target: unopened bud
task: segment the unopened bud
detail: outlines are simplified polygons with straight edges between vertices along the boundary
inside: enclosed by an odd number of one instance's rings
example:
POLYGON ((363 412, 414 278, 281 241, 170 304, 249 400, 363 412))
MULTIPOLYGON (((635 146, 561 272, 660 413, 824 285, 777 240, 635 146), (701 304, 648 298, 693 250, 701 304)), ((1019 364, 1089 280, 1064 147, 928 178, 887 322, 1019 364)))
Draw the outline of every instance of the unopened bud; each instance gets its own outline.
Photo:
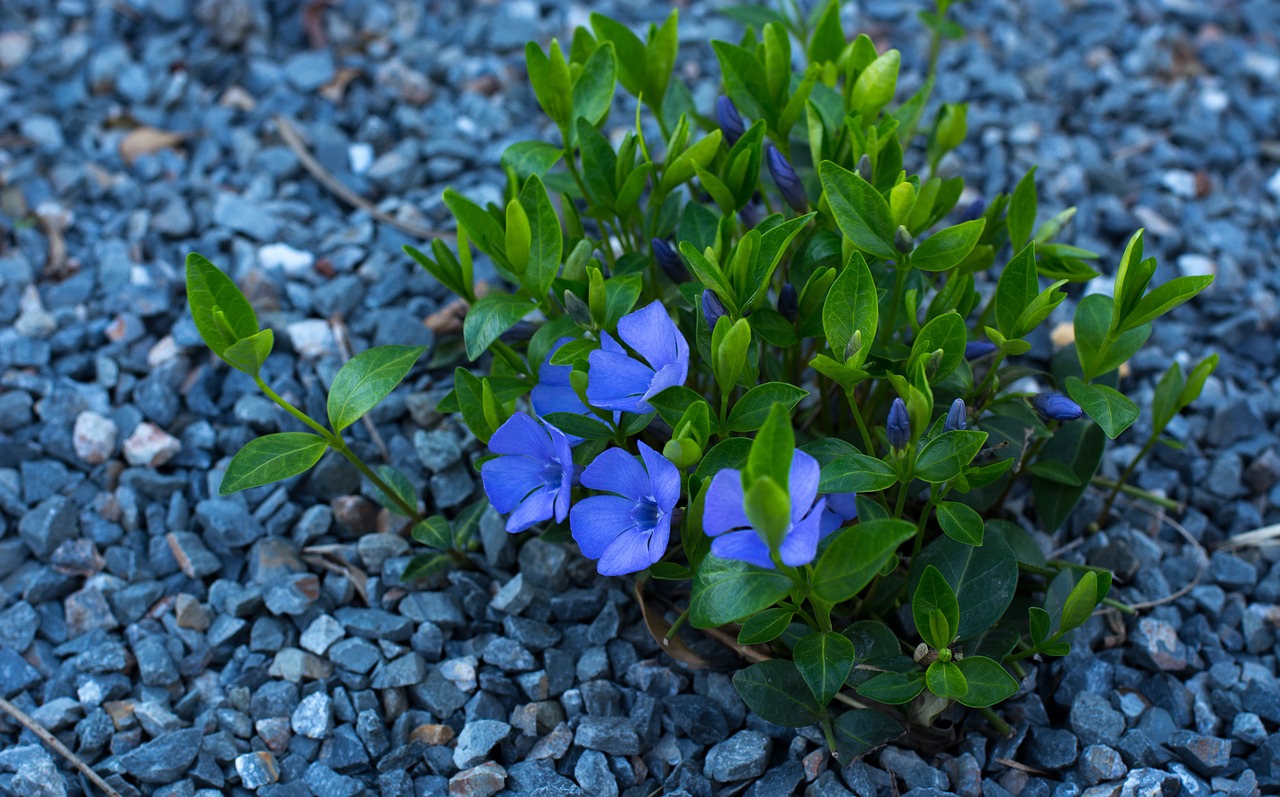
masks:
POLYGON ((857 170, 862 179, 868 183, 872 182, 873 176, 873 172, 870 158, 868 154, 864 153, 860 158, 857 165, 857 170))
POLYGON ((745 132, 745 124, 735 105, 729 97, 723 95, 717 98, 716 109, 717 120, 727 144, 731 147, 738 141, 745 132))
POLYGON ((578 296, 570 290, 564 290, 564 304, 566 312, 576 324, 585 329, 594 329, 594 324, 589 306, 578 296))
POLYGON ((996 351, 998 347, 995 344, 988 341, 972 341, 966 344, 964 355, 966 359, 977 359, 988 355, 996 351))
POLYGON ((1046 420, 1063 421, 1080 419, 1084 413, 1080 405, 1061 393, 1052 392, 1039 394, 1030 399, 1031 405, 1042 418, 1046 420))
POLYGON ((941 109, 936 131, 936 142, 943 152, 950 151, 961 144, 967 133, 967 104, 957 104, 947 103, 941 109))
POLYGON ((957 398, 952 403, 947 414, 944 426, 944 431, 966 430, 967 426, 967 412, 965 403, 962 398, 957 398))
POLYGON ((663 456, 682 470, 694 466, 701 460, 703 452, 701 446, 695 441, 685 436, 667 441, 663 449, 663 456))
POLYGON ((983 216, 986 208, 986 203, 984 199, 978 197, 965 208, 961 214, 960 221, 962 222, 975 220, 983 216))
POLYGON ((792 165, 773 144, 767 146, 766 159, 770 173, 784 200, 798 213, 806 213, 808 206, 808 199, 803 186, 792 165))
POLYGON ((674 283, 681 283, 689 280, 689 273, 680 255, 667 241, 659 238, 653 238, 651 242, 652 250, 655 261, 666 276, 674 283))
POLYGON ((846 362, 855 356, 862 348, 862 343, 863 345, 861 330, 855 330, 849 342, 846 346, 844 353, 844 357, 846 362))
POLYGON ((945 353, 941 348, 934 350, 930 355, 929 359, 926 364, 926 375, 931 379, 936 374, 942 363, 945 353))
POLYGON ((721 301, 714 291, 708 289, 703 291, 702 298, 702 310, 709 329, 714 330, 717 320, 726 315, 726 309, 721 301))
POLYGON ((905 226, 899 225, 895 231, 894 236, 894 246, 897 251, 904 254, 911 252, 914 247, 914 238, 905 226))
POLYGON ((790 322, 794 323, 798 315, 798 298, 796 288, 789 282, 784 284, 779 293, 777 304, 777 309, 780 314, 790 322))
POLYGON ((890 447, 896 450, 903 450, 909 445, 911 436, 911 422, 905 403, 900 397, 894 399, 889 411, 886 428, 887 437, 890 447))

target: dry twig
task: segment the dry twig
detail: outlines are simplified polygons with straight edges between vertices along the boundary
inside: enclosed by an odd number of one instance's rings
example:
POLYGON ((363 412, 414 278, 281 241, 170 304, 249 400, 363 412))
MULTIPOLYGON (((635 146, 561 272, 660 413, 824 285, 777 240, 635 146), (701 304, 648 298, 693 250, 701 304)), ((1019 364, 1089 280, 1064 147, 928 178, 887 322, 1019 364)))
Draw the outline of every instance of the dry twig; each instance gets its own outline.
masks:
POLYGON ((274 118, 283 141, 296 156, 303 167, 319 182, 336 196, 352 206, 362 209, 380 222, 420 239, 442 238, 455 239, 455 234, 451 232, 424 228, 403 222, 379 210, 375 205, 341 182, 320 164, 311 153, 298 130, 291 120, 277 114, 274 118))
POLYGON ((121 797, 120 793, 114 789, 100 776, 53 735, 22 710, 7 700, 0 698, 0 708, 70 763, 104 793, 110 797, 121 797))

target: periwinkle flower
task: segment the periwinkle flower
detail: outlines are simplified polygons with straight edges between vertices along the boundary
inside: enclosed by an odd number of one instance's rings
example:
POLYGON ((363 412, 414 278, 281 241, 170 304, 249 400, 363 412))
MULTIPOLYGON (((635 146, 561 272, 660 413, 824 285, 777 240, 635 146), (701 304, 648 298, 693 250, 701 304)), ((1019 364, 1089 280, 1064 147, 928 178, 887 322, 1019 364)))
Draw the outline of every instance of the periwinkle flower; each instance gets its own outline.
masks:
POLYGON ((505 529, 513 534, 553 517, 561 523, 569 513, 570 495, 576 476, 570 445, 565 435, 554 427, 523 412, 516 412, 492 434, 488 447, 497 457, 487 461, 481 467, 482 482, 490 502, 499 513, 509 514, 505 529))
POLYGON ((714 291, 707 289, 702 293, 702 312, 709 329, 714 330, 717 321, 722 317, 726 315, 726 309, 719 297, 714 291))
POLYGON ((745 134, 745 124, 735 105, 729 97, 720 95, 716 103, 716 117, 727 144, 731 147, 745 134))
MULTIPOLYGON (((572 386, 570 379, 572 366, 551 364, 551 359, 555 352, 573 338, 566 337, 558 339, 548 353, 538 372, 538 383, 531 391, 530 398, 535 414, 541 418, 552 413, 569 413, 577 415, 587 415, 589 411, 572 386)), ((582 442, 582 438, 565 434, 572 447, 582 442)))
POLYGON ((856 493, 839 493, 826 496, 826 507, 821 521, 820 532, 820 539, 826 537, 852 520, 858 517, 856 501, 856 493))
POLYGON ((962 398, 956 398, 952 403, 948 411, 944 425, 944 431, 966 430, 967 426, 967 411, 965 403, 962 398))
MULTIPOLYGON (((707 490, 703 520, 704 533, 712 537, 710 552, 718 557, 743 561, 764 568, 774 568, 769 546, 747 518, 741 474, 738 469, 724 468, 716 474, 707 490)), ((799 566, 813 562, 822 533, 822 525, 827 499, 817 497, 820 470, 817 461, 811 456, 797 449, 793 455, 788 481, 788 492, 790 496, 790 523, 783 536, 779 549, 780 559, 786 566, 799 566)))
POLYGON ((806 213, 808 206, 808 199, 803 185, 791 164, 773 144, 769 144, 766 150, 766 160, 770 173, 784 200, 798 213, 806 213))
POLYGON ((794 285, 788 282, 784 284, 779 293, 777 304, 777 309, 780 314, 790 322, 795 323, 798 313, 798 297, 794 285))
POLYGON ((1037 394, 1030 399, 1031 406, 1044 420, 1063 421, 1075 420, 1082 417, 1084 412, 1080 405, 1063 394, 1055 392, 1037 394))
POLYGON ((906 448, 910 442, 911 432, 911 422, 905 403, 901 398, 895 398, 891 405, 888 415, 886 429, 888 441, 891 448, 900 450, 906 448))
POLYGON ((678 253, 666 240, 654 237, 651 241, 652 250, 656 263, 663 272, 672 282, 681 283, 689 280, 689 273, 683 261, 678 253))
POLYGON ((995 344, 988 341, 975 340, 967 343, 965 348, 964 357, 969 360, 982 358, 996 351, 998 347, 995 344))
POLYGON ((653 410, 646 400, 669 387, 683 384, 688 374, 689 348, 685 338, 658 300, 625 316, 618 323, 618 336, 644 359, 638 360, 630 356, 615 339, 606 332, 601 333, 602 348, 591 352, 588 359, 589 367, 587 399, 592 406, 603 409, 645 414, 653 410))
POLYGON ((622 448, 611 448, 601 453, 582 473, 581 483, 586 487, 611 493, 583 499, 573 506, 570 516, 571 534, 585 556, 598 560, 597 570, 600 574, 610 576, 637 572, 658 561, 666 551, 670 533, 672 512, 679 498, 681 489, 679 472, 675 465, 641 441, 639 447, 644 466, 622 448))

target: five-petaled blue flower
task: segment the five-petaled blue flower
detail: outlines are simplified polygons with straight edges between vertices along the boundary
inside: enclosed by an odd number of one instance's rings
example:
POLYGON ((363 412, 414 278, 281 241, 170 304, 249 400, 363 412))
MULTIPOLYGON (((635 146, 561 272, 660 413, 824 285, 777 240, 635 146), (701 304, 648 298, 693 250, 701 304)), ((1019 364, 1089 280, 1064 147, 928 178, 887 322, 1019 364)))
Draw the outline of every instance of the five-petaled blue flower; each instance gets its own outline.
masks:
POLYGON ((569 512, 570 496, 576 474, 569 442, 565 435, 554 427, 523 412, 512 415, 490 438, 488 449, 499 456, 483 463, 481 473, 484 489, 493 507, 501 514, 509 514, 505 530, 513 533, 525 530, 535 524, 555 517, 558 522, 563 522, 569 512))
POLYGON ((826 507, 821 522, 821 528, 820 538, 824 538, 845 525, 848 522, 857 518, 856 493, 849 492, 826 495, 826 507))
MULTIPOLYGON (((744 494, 740 470, 725 468, 716 473, 707 491, 703 519, 704 532, 712 538, 710 552, 718 557, 743 561, 764 568, 774 568, 769 546, 748 520, 744 506, 744 494)), ((797 567, 812 562, 816 554, 827 498, 817 498, 820 470, 818 463, 812 456, 798 450, 794 453, 788 480, 788 490, 791 502, 790 525, 781 541, 779 553, 782 564, 797 567)))
POLYGON ((689 364, 689 346, 684 336, 669 316, 660 301, 655 301, 644 308, 624 316, 618 323, 618 336, 642 357, 643 361, 633 358, 606 332, 601 333, 602 348, 589 354, 588 402, 596 408, 644 414, 653 411, 647 400, 668 387, 683 384, 687 376, 689 364))
POLYGON ((641 441, 639 447, 644 466, 622 448, 611 448, 601 453, 582 473, 581 482, 585 487, 613 493, 585 498, 573 506, 570 516, 571 534, 585 556, 598 560, 598 573, 609 576, 637 572, 658 561, 666 551, 671 529, 671 514, 680 496, 681 488, 679 472, 675 465, 641 441))

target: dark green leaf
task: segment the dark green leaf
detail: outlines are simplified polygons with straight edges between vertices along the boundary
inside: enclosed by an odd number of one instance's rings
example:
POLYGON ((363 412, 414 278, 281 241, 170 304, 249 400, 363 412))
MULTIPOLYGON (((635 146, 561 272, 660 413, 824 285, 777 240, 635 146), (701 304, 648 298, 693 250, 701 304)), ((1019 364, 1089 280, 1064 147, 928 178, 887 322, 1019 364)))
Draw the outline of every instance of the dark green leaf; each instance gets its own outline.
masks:
POLYGON ((463 335, 468 358, 473 361, 479 359, 492 343, 534 309, 535 305, 527 298, 506 294, 493 293, 480 298, 468 311, 464 322, 463 335))
POLYGON ((926 671, 926 684, 932 693, 944 699, 957 700, 964 697, 968 689, 967 682, 963 673, 955 662, 943 662, 939 660, 931 663, 926 671))
POLYGON ((726 468, 741 469, 745 467, 752 443, 750 439, 739 437, 730 437, 719 442, 706 453, 695 471, 695 476, 702 480, 708 479, 721 469, 726 468))
POLYGON ((1118 391, 1104 385, 1091 385, 1071 375, 1066 381, 1067 392, 1103 430, 1109 439, 1114 439, 1137 420, 1139 413, 1138 406, 1118 391))
POLYGON ((193 252, 186 257, 186 286, 189 309, 198 332, 205 343, 217 356, 222 357, 225 350, 237 341, 259 333, 258 321, 251 305, 229 277, 205 258, 193 252), (216 311, 221 311, 222 324, 215 320, 216 311))
POLYGON ((603 423, 591 416, 565 412, 555 412, 543 416, 546 421, 567 434, 586 439, 597 439, 606 440, 613 437, 613 431, 603 423))
POLYGON ((509 265, 505 251, 505 232, 497 220, 478 205, 450 188, 443 191, 443 200, 455 217, 459 226, 465 230, 469 239, 481 251, 490 256, 496 264, 504 268, 509 265))
POLYGON ((822 312, 823 328, 832 351, 839 362, 844 362, 846 350, 855 333, 860 333, 863 344, 861 361, 865 360, 875 339, 878 326, 879 301, 874 279, 862 254, 855 251, 830 287, 822 312))
POLYGON ((832 604, 840 603, 855 596, 877 575, 888 556, 894 552, 901 543, 914 536, 915 526, 903 520, 885 520, 865 521, 837 532, 818 560, 812 577, 811 588, 818 597, 832 604))
POLYGON ((260 486, 301 474, 315 465, 327 448, 327 441, 315 434, 290 432, 267 435, 251 440, 232 458, 221 481, 218 494, 227 495, 248 488, 260 486))
POLYGON ((902 725, 895 719, 887 714, 868 709, 844 711, 833 724, 837 753, 841 762, 849 762, 898 737, 903 731, 902 725))
POLYGON ((1033 302, 1040 291, 1035 261, 1035 243, 1028 243, 1005 267, 998 281, 995 296, 995 313, 998 330, 1008 339, 1015 339, 1021 337, 1018 331, 1018 321, 1025 309, 1033 302))
POLYGON ((967 330, 963 319, 958 313, 950 312, 939 315, 923 326, 913 343, 909 360, 912 365, 920 358, 928 359, 934 351, 941 350, 942 354, 936 370, 927 374, 931 384, 936 384, 950 376, 963 361, 967 338, 967 330))
POLYGON ((922 639, 935 649, 940 650, 948 647, 956 636, 960 621, 960 607, 953 589, 935 566, 927 565, 914 588, 911 604, 913 620, 922 639), (944 623, 937 623, 936 617, 941 617, 944 623))
POLYGON ((429 547, 445 550, 453 548, 453 534, 452 529, 447 519, 440 515, 434 515, 421 521, 413 526, 411 533, 414 540, 429 547))
POLYGON ((965 681, 967 687, 964 695, 955 697, 960 704, 973 708, 985 708, 996 704, 1014 695, 1018 689, 1018 683, 996 660, 982 656, 968 656, 956 663, 965 681))
POLYGON ((898 474, 890 465, 880 460, 855 451, 838 457, 822 468, 819 490, 824 493, 840 493, 847 492, 866 493, 885 489, 898 482, 898 474))
POLYGON ((333 431, 338 432, 350 425, 388 396, 404 378, 425 351, 427 347, 415 346, 386 345, 373 348, 360 353, 343 365, 334 377, 327 400, 327 412, 333 431))
POLYGON ((755 431, 762 426, 774 404, 783 404, 788 412, 809 393, 805 390, 785 382, 767 382, 755 386, 745 393, 733 406, 728 418, 729 431, 741 433, 755 431))
POLYGON ((938 272, 949 270, 964 260, 974 248, 980 238, 985 227, 985 219, 979 218, 940 230, 918 245, 912 254, 910 262, 912 266, 923 271, 938 272))
POLYGON ((689 611, 689 623, 698 628, 711 628, 738 621, 770 607, 789 593, 793 585, 790 579, 776 571, 763 569, 740 561, 723 559, 709 555, 703 559, 694 576, 689 611))
POLYGON ((1037 477, 1032 478, 1032 491, 1036 513, 1044 529, 1052 531, 1060 527, 1096 473, 1105 447, 1105 437, 1100 427, 1092 424, 1068 424, 1059 428, 1040 451, 1039 458, 1046 461, 1052 460, 1066 463, 1076 475, 1081 487, 1070 487, 1037 477))
POLYGON ((874 187, 859 176, 830 161, 823 161, 819 168, 821 182, 838 227, 848 240, 857 248, 872 255, 886 259, 898 257, 893 245, 894 226, 887 201, 874 187))
POLYGON ((738 642, 743 645, 760 644, 772 641, 780 636, 790 624, 794 614, 791 610, 780 608, 771 608, 754 615, 743 622, 738 635, 738 642))
POLYGON ((793 649, 793 662, 820 706, 826 706, 841 688, 854 663, 854 646, 848 638, 836 632, 816 632, 800 640, 793 649))
POLYGON ((445 553, 416 555, 409 563, 401 575, 400 580, 404 583, 408 584, 428 578, 449 568, 453 563, 452 557, 445 553))
POLYGON ((947 536, 957 541, 968 545, 979 546, 983 545, 984 527, 982 517, 976 510, 962 503, 945 501, 937 504, 937 516, 939 525, 947 536))
MULTIPOLYGON (((646 53, 643 41, 624 25, 601 14, 591 13, 590 24, 598 39, 612 43, 616 51, 617 80, 622 83, 625 89, 632 94, 638 96, 644 89, 644 84, 646 65, 646 53)), ((652 102, 660 102, 662 98, 645 98, 652 102)))
MULTIPOLYGON (((384 464, 378 466, 376 471, 380 478, 388 485, 404 505, 416 508, 418 503, 416 492, 412 484, 404 473, 392 466, 384 464)), ((403 516, 410 516, 389 496, 375 488, 379 502, 391 512, 403 516)))
POLYGON ((1032 475, 1048 481, 1070 487, 1078 487, 1082 486, 1081 480, 1067 464, 1052 460, 1037 461, 1027 468, 1032 475))
POLYGON ((959 639, 965 639, 974 636, 996 623, 1004 614, 1013 598, 1018 580, 1017 560, 1000 535, 985 535, 983 546, 976 547, 957 542, 946 536, 939 537, 926 546, 912 566, 913 584, 927 565, 934 565, 954 589, 960 609, 959 639))
POLYGON ((1098 586, 1097 574, 1092 571, 1085 571, 1068 596, 1065 601, 1059 626, 1059 633, 1070 631, 1084 624, 1092 614, 1099 602, 1097 598, 1098 586))
POLYGON ((879 673, 857 687, 858 694, 875 701, 891 705, 899 705, 907 703, 914 699, 925 687, 924 673, 918 670, 906 673, 890 672, 879 673))
POLYGON ((1010 241, 1015 249, 1021 249, 1030 239, 1037 213, 1037 199, 1035 183, 1036 166, 1032 166, 1016 186, 1008 205, 1007 219, 1010 241))
MULTIPOLYGON (((522 276, 522 282, 531 295, 541 300, 546 295, 559 272, 563 247, 563 236, 559 220, 540 178, 534 174, 528 178, 518 200, 528 218, 531 238, 528 256, 528 264, 522 276)), ((467 322, 476 308, 474 304, 467 316, 467 322)), ((471 352, 470 339, 467 352, 471 352)))
POLYGON ((972 461, 987 440, 987 433, 973 430, 951 430, 943 433, 927 441, 921 449, 916 460, 915 476, 929 483, 944 483, 957 477, 972 461))
POLYGON ((784 659, 772 659, 751 665, 735 674, 733 682, 744 702, 758 716, 770 722, 787 727, 804 727, 818 720, 819 707, 793 663, 784 659))

